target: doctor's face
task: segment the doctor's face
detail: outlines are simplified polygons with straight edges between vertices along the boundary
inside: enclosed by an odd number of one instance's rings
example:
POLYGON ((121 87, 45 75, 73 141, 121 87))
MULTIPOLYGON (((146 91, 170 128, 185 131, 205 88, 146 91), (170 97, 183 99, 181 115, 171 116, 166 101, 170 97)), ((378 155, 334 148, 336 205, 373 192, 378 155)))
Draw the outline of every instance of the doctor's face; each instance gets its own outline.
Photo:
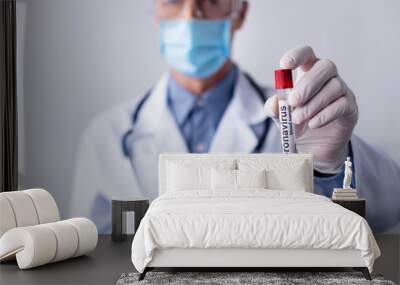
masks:
POLYGON ((159 25, 160 50, 165 59, 172 70, 187 77, 203 80, 211 77, 224 69, 231 56, 231 45, 234 34, 241 26, 244 20, 247 9, 247 2, 240 0, 155 0, 155 15, 159 25))
POLYGON ((231 17, 236 22, 232 25, 237 29, 241 26, 247 9, 248 1, 234 0, 155 0, 155 9, 156 17, 160 20, 173 20, 184 19, 188 20, 193 19, 216 20, 226 19, 231 17))

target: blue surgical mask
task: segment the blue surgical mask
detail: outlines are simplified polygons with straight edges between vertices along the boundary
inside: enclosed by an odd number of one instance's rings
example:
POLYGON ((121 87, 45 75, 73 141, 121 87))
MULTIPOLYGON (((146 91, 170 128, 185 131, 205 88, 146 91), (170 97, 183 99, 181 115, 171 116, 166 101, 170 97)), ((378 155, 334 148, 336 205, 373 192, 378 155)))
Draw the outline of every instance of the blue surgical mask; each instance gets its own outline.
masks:
POLYGON ((230 57, 231 49, 231 22, 228 18, 224 20, 186 20, 160 21, 160 45, 161 53, 164 57, 171 68, 187 76, 200 79, 204 79, 209 77, 219 70, 230 57))

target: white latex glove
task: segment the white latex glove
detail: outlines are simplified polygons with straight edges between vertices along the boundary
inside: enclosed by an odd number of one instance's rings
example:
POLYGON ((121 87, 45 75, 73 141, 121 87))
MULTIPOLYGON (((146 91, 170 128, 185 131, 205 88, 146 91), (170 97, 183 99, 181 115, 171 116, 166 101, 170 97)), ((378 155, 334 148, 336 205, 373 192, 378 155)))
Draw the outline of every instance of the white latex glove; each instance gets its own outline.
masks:
MULTIPOLYGON (((336 66, 332 61, 325 59, 317 59, 311 47, 305 46, 293 49, 284 54, 280 61, 280 68, 297 69, 297 81, 288 99, 290 105, 294 107, 292 115, 296 140, 296 148, 299 153, 312 153, 314 157, 314 168, 318 171, 324 173, 338 173, 347 157, 349 149, 349 141, 358 119, 358 109, 355 96, 338 74, 336 66)), ((265 105, 265 110, 269 116, 276 120, 278 116, 278 96, 274 95, 268 99, 265 105)))

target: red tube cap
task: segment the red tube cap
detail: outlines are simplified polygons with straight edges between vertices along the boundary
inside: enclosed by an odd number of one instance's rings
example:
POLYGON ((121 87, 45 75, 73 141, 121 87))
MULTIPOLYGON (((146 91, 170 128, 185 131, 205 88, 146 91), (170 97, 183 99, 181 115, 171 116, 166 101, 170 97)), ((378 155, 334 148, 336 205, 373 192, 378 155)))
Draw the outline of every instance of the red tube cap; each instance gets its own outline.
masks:
POLYGON ((290 69, 278 69, 280 70, 275 70, 275 88, 278 89, 284 89, 293 88, 292 70, 290 69))

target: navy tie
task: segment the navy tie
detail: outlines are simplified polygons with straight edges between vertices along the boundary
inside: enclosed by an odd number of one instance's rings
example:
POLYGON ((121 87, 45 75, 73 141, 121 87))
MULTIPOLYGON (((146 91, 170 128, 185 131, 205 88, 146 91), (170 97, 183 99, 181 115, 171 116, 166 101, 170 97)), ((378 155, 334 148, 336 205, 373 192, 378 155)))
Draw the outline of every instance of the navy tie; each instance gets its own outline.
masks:
POLYGON ((209 112, 203 99, 199 99, 195 104, 189 115, 189 117, 184 127, 184 131, 188 136, 188 141, 187 141, 190 152, 195 153, 206 153, 209 151, 212 139, 215 133, 209 112))

